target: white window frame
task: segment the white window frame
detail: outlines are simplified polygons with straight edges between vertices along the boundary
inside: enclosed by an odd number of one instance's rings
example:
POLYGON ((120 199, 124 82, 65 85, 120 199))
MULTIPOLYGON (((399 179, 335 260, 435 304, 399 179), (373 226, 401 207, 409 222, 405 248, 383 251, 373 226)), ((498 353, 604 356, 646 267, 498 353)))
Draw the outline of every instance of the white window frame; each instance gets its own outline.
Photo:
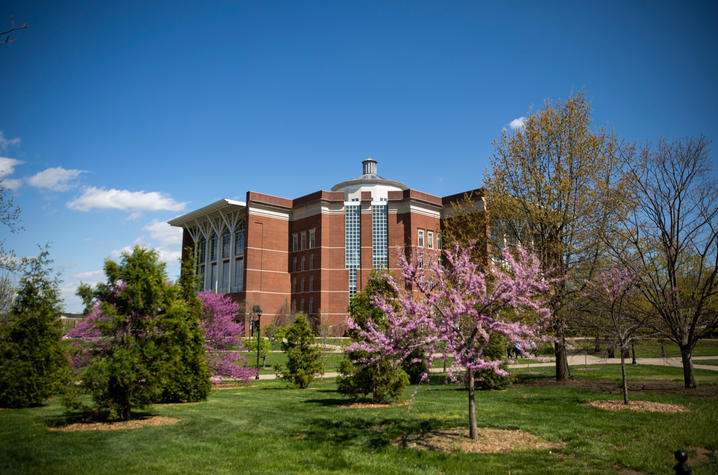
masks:
POLYGON ((424 229, 420 228, 418 228, 418 236, 417 243, 418 247, 424 247, 425 242, 424 239, 424 229))
POLYGON ((434 232, 431 230, 427 230, 427 248, 429 249, 433 249, 434 247, 434 232))

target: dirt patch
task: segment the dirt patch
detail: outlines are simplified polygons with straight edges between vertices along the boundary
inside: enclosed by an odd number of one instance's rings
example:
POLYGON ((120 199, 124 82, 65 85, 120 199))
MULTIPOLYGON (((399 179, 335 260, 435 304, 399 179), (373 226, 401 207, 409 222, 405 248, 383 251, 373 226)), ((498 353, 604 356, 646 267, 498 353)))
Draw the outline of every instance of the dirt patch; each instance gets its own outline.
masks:
MULTIPOLYGON (((642 394, 649 394, 667 396, 689 396, 705 398, 718 398, 718 385, 703 384, 691 389, 686 389, 682 382, 666 381, 655 381, 629 382, 628 387, 629 393, 642 394)), ((550 386, 561 387, 572 387, 600 393, 615 394, 622 394, 622 390, 619 382, 603 380, 595 380, 579 378, 563 382, 558 382, 551 378, 530 378, 522 381, 516 385, 546 387, 550 386)))
POLYGON ((392 444, 396 446, 421 450, 431 450, 448 453, 453 452, 476 453, 494 453, 508 451, 542 450, 560 448, 562 444, 551 443, 525 431, 488 428, 478 428, 478 440, 469 439, 469 430, 464 428, 452 429, 438 430, 404 436, 394 440, 392 444))
POLYGON ((170 425, 178 423, 180 419, 168 417, 155 416, 142 419, 135 419, 127 421, 109 422, 85 422, 75 423, 63 426, 48 428, 52 431, 68 432, 81 431, 104 431, 137 429, 145 427, 156 426, 170 425))
POLYGON ((593 401, 586 404, 589 406, 611 411, 616 411, 629 410, 637 412, 648 412, 673 413, 688 412, 689 410, 683 406, 674 404, 668 404, 649 401, 629 401, 628 405, 624 404, 622 400, 604 400, 600 401, 593 401))
POLYGON ((409 404, 409 401, 400 401, 402 402, 382 403, 359 403, 359 402, 348 404, 340 406, 346 408, 354 408, 352 409, 361 408, 385 408, 390 407, 405 406, 409 404))

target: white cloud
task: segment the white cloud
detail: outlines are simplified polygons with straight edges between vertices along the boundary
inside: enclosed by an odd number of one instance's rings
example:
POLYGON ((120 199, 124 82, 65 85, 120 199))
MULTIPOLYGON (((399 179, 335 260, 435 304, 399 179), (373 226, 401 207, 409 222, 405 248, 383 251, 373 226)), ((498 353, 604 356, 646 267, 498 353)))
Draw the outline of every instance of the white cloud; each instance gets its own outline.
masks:
POLYGON ((522 128, 525 126, 526 119, 527 118, 522 116, 511 121, 509 125, 513 131, 514 130, 522 128))
POLYGON ((80 272, 72 275, 73 278, 78 279, 83 282, 89 284, 95 284, 104 281, 104 271, 99 270, 92 271, 80 272))
POLYGON ((12 190, 16 190, 22 186, 23 181, 20 179, 0 179, 2 186, 8 189, 12 190))
POLYGON ((170 225, 166 222, 155 220, 153 220, 143 228, 143 229, 149 232, 151 238, 159 243, 161 246, 177 248, 181 247, 182 237, 182 229, 170 225))
POLYGON ((39 188, 43 188, 55 191, 67 191, 76 186, 73 182, 78 176, 85 172, 84 170, 70 169, 65 169, 62 167, 54 167, 42 171, 26 179, 28 184, 39 188))
POLYGON ((174 211, 179 211, 184 209, 187 203, 185 202, 180 203, 168 196, 158 192, 146 192, 142 191, 134 192, 127 190, 107 189, 94 187, 87 187, 79 198, 67 203, 67 207, 80 211, 89 211, 94 209, 105 210, 110 209, 131 211, 135 213, 142 211, 159 211, 163 210, 174 211))
POLYGON ((0 130, 0 148, 1 150, 5 150, 10 146, 19 146, 21 142, 21 138, 16 138, 10 139, 5 137, 4 133, 0 130))
POLYGON ((21 164, 25 162, 11 158, 5 157, 0 157, 0 179, 1 179, 14 173, 16 166, 21 164))

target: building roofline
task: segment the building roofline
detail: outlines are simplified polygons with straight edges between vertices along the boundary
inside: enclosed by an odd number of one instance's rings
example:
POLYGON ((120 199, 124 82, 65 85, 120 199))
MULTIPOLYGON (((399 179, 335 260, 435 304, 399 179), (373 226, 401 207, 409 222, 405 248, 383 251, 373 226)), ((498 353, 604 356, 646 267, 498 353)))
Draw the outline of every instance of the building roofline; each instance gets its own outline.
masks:
POLYGON ((451 195, 443 197, 442 200, 443 204, 445 205, 462 200, 467 196, 474 201, 476 201, 486 196, 485 188, 481 187, 476 189, 470 190, 465 191, 451 195))
POLYGON ((244 202, 228 199, 222 199, 186 214, 174 218, 168 221, 171 226, 182 227, 187 223, 192 221, 202 216, 228 208, 233 207, 246 207, 246 203, 244 202))

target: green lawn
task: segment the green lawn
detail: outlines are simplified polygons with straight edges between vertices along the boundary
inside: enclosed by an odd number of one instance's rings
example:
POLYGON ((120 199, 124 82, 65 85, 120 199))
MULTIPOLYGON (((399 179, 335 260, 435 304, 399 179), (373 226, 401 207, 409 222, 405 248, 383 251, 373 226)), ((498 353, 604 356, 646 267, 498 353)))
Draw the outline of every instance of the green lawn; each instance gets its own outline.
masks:
MULTIPOLYGON (((661 357, 661 345, 659 340, 655 339, 638 339, 635 344, 636 357, 641 358, 652 358, 661 357)), ((718 339, 707 339, 705 340, 699 340, 693 352, 693 356, 703 356, 718 355, 718 339)), ((674 343, 669 341, 664 341, 664 349, 667 357, 677 357, 681 356, 679 347, 674 343)), ((583 353, 587 349, 593 355, 594 345, 593 341, 586 340, 582 340, 579 345, 584 351, 579 350, 574 353, 583 353)), ((601 347, 601 353, 596 356, 606 356, 607 346, 603 341, 601 347)), ((620 356, 616 350, 616 357, 620 356)))
MULTIPOLYGON (((691 466, 696 474, 718 472, 715 454, 696 464, 695 448, 718 449, 718 410, 716 385, 712 397, 637 395, 633 398, 686 405, 691 412, 679 414, 659 414, 604 411, 583 405, 591 400, 620 398, 618 394, 598 393, 576 387, 550 384, 551 367, 519 372, 519 381, 544 384, 517 384, 507 390, 477 393, 477 414, 479 426, 521 429, 563 446, 558 449, 481 455, 412 450, 393 446, 390 442, 399 437, 433 429, 467 426, 466 391, 441 383, 442 377, 433 377, 434 385, 419 388, 413 406, 394 406, 372 409, 349 409, 332 380, 316 383, 308 390, 291 389, 279 381, 264 381, 246 388, 214 391, 205 403, 155 406, 146 413, 182 419, 177 425, 108 432, 50 432, 47 427, 63 423, 71 418, 55 400, 45 407, 19 410, 0 410, 0 473, 55 473, 238 472, 261 473, 281 472, 328 473, 520 473, 613 473, 619 471, 671 473, 673 451, 679 448, 689 449, 691 466)), ((681 368, 629 367, 630 380, 681 380, 681 368)), ((580 379, 618 382, 617 366, 605 366, 593 371, 572 371, 580 379)), ((695 370, 699 385, 715 384, 718 373, 695 370)), ((406 389, 405 397, 410 398, 414 387, 406 389)))
MULTIPOLYGON (((265 365, 265 369, 260 369, 260 374, 274 374, 273 367, 275 363, 279 363, 284 367, 286 367, 287 359, 286 353, 282 352, 271 352, 267 357, 265 365)), ((324 363, 326 372, 337 372, 341 361, 344 357, 344 353, 326 352, 322 352, 322 359, 324 363)), ((252 368, 256 368, 256 353, 248 352, 242 352, 242 355, 246 358, 248 367, 252 368)), ((262 362, 260 358, 260 368, 261 368, 262 362)))

